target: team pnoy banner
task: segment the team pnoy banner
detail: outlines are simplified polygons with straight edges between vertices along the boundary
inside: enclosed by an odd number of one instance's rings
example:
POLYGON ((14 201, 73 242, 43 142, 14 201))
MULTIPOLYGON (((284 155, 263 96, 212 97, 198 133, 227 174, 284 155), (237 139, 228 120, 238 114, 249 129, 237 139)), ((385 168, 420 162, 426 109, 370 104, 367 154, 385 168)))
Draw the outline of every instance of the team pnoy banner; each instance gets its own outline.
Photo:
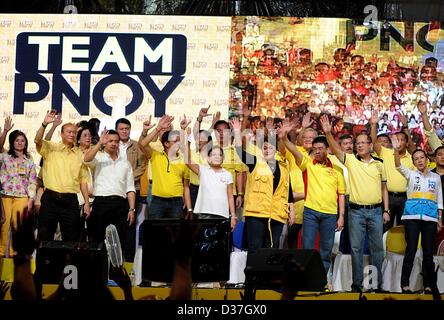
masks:
POLYGON ((62 112, 64 122, 73 122, 92 117, 103 119, 114 119, 119 116, 123 116, 134 122, 140 130, 142 121, 150 115, 159 117, 166 113, 175 116, 195 116, 201 107, 211 105, 212 112, 221 111, 223 117, 227 116, 229 89, 229 66, 231 23, 231 17, 126 16, 120 15, 0 15, 0 45, 2 49, 0 55, 0 104, 3 116, 14 115, 15 127, 34 133, 47 110, 52 109, 62 112))

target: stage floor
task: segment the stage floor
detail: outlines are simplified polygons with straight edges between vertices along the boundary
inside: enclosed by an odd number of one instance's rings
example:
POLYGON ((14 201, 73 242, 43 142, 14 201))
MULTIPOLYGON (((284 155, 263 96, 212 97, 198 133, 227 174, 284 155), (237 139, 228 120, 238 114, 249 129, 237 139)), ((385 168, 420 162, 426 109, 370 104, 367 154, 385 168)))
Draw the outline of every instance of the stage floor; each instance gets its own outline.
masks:
MULTIPOLYGON (((221 288, 215 289, 207 289, 197 288, 193 290, 192 300, 219 300, 240 301, 244 293, 244 289, 225 289, 221 288)), ((329 292, 325 293, 305 292, 301 292, 294 300, 336 300, 355 301, 360 300, 360 293, 351 293, 329 292)), ((170 288, 166 287, 133 287, 133 295, 135 300, 164 300, 169 296, 170 288)), ((379 293, 378 293, 362 293, 361 298, 368 300, 433 300, 432 295, 416 294, 379 293)), ((280 300, 281 294, 278 292, 270 290, 256 290, 256 300, 280 300)), ((116 300, 124 300, 123 291, 118 287, 109 287, 116 300)), ((51 295, 56 289, 58 285, 44 285, 43 290, 44 297, 51 295)), ((5 300, 11 300, 9 292, 5 295, 5 300)), ((444 299, 444 295, 440 296, 444 299)))
MULTIPOLYGON (((193 288, 192 300, 226 300, 237 301, 241 300, 244 293, 244 288, 193 288)), ((314 292, 300 292, 294 300, 346 300, 351 301, 360 299, 359 293, 343 292, 326 292, 322 293, 314 292)), ((143 287, 135 286, 133 289, 133 295, 135 300, 143 299, 152 300, 164 300, 170 295, 170 287, 143 287)), ((432 295, 416 294, 384 293, 364 293, 360 296, 368 300, 432 300, 432 295)), ((13 282, 13 264, 12 259, 1 259, 0 264, 0 280, 7 282, 13 282)), ((271 290, 256 290, 256 300, 280 300, 281 293, 271 290)), ((116 300, 124 300, 123 291, 117 286, 109 286, 116 300)), ((56 290, 57 286, 48 284, 43 286, 43 293, 46 298, 56 290)), ((9 290, 5 297, 5 301, 11 299, 9 290)), ((132 269, 130 263, 124 265, 128 271, 132 269)), ((32 271, 34 271, 35 265, 33 260, 32 271)), ((444 299, 444 293, 440 296, 444 299)))

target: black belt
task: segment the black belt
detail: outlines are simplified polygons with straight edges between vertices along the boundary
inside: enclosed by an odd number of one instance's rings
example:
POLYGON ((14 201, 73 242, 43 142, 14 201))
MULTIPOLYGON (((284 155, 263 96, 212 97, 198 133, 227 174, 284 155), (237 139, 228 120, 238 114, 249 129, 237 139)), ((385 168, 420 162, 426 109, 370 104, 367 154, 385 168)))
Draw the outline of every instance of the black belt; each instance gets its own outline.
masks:
POLYGON ((183 200, 183 197, 167 197, 169 198, 164 197, 152 196, 153 199, 156 199, 167 202, 171 202, 181 200, 183 200))
POLYGON ((405 197, 405 198, 407 197, 407 193, 405 192, 388 192, 390 196, 391 195, 395 197, 405 197))
POLYGON ((111 195, 113 196, 95 196, 94 199, 100 200, 104 199, 102 200, 125 200, 127 199, 121 196, 111 195))
POLYGON ((54 195, 59 198, 68 197, 73 197, 78 195, 75 193, 61 193, 54 191, 50 189, 45 189, 45 192, 49 193, 53 195, 54 195))
POLYGON ((355 209, 373 209, 381 207, 383 205, 380 203, 368 205, 363 205, 357 204, 350 202, 349 205, 350 208, 355 209))

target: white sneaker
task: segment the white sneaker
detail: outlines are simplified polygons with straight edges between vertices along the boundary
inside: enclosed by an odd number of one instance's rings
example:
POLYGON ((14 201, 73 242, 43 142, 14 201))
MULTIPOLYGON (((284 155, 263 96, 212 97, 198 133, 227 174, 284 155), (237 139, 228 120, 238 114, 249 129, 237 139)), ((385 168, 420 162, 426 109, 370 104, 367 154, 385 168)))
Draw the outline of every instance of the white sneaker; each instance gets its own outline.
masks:
POLYGON ((163 287, 167 286, 167 283, 161 282, 151 282, 151 287, 163 287))

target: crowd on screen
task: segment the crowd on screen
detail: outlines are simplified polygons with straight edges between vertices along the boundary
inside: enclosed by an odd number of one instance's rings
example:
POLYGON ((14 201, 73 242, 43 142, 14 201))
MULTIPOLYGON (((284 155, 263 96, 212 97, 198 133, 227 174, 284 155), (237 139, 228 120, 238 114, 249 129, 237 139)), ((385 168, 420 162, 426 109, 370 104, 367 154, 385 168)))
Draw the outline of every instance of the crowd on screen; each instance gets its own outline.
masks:
MULTIPOLYGON (((131 139, 131 122, 123 118, 118 120, 113 129, 98 130, 100 122, 97 118, 77 123, 64 123, 55 110, 48 111, 31 142, 21 130, 13 130, 13 120, 6 117, 0 139, 0 174, 2 206, 0 244, 0 257, 28 258, 16 254, 13 241, 8 242, 10 230, 16 228, 25 215, 34 212, 37 218, 36 227, 39 241, 51 240, 100 242, 104 240, 106 226, 113 224, 117 229, 126 261, 133 261, 136 241, 136 220, 141 219, 199 218, 229 219, 233 231, 242 221, 245 250, 283 247, 313 249, 319 236, 318 247, 326 274, 330 267, 336 230, 344 232, 344 249, 352 255, 353 291, 363 290, 363 270, 364 238, 368 245, 372 263, 377 269, 382 282, 381 270, 384 257, 383 233, 396 225, 404 225, 406 246, 401 283, 402 291, 410 292, 409 281, 420 233, 423 256, 422 272, 425 293, 432 291, 434 269, 433 256, 435 243, 442 226, 444 158, 440 126, 436 126, 436 115, 440 113, 442 95, 428 95, 412 104, 401 99, 409 90, 423 84, 436 82, 436 61, 429 60, 419 75, 412 69, 399 67, 394 61, 389 64, 386 71, 378 73, 373 62, 365 62, 362 56, 349 56, 346 50, 335 50, 335 63, 311 65, 309 49, 305 57, 286 70, 285 76, 295 82, 308 77, 321 86, 333 79, 343 79, 347 70, 351 86, 333 100, 334 108, 306 105, 294 105, 295 91, 290 90, 280 100, 281 114, 263 113, 260 100, 267 98, 260 91, 258 78, 258 108, 252 110, 248 100, 244 102, 240 113, 225 120, 220 119, 220 113, 211 114, 211 106, 199 110, 194 117, 189 115, 179 119, 166 115, 155 121, 146 120, 138 140, 131 139), (382 107, 383 96, 379 96, 374 83, 392 91, 389 111, 382 107), (341 121, 354 111, 364 122, 348 129, 341 121), (42 160, 37 166, 28 152, 29 143, 34 143, 42 160), (413 140, 416 127, 421 127, 425 134, 420 141, 413 140), (61 141, 51 141, 52 135, 58 126, 61 131, 61 141), (201 128, 205 117, 213 117, 209 128, 201 128), (284 225, 288 232, 282 242, 284 225), (9 144, 3 153, 3 147, 8 137, 9 144), (396 114, 399 123, 393 123, 396 114)), ((272 64, 257 67, 271 68, 268 72, 281 72, 272 64)), ((38 267, 34 278, 38 280, 38 267)))
MULTIPOLYGON (((426 146, 422 128, 420 113, 416 107, 420 99, 431 104, 430 120, 440 138, 444 136, 442 129, 444 114, 441 101, 444 91, 443 73, 437 72, 438 60, 433 57, 426 58, 423 65, 418 64, 418 59, 408 49, 405 57, 399 56, 395 59, 376 55, 365 55, 354 54, 355 45, 351 43, 345 48, 337 48, 329 61, 313 61, 313 54, 310 49, 300 48, 294 43, 290 42, 282 46, 265 44, 258 51, 245 47, 233 45, 231 58, 232 74, 232 101, 231 106, 233 114, 239 109, 236 102, 242 99, 255 106, 256 115, 264 117, 283 117, 291 113, 300 118, 307 110, 318 120, 320 114, 326 113, 335 117, 331 120, 351 131, 355 125, 359 127, 368 123, 373 109, 379 110, 380 115, 379 132, 389 134, 399 131, 401 126, 400 114, 408 114, 408 125, 417 144, 426 146)), ((320 128, 319 121, 315 121, 315 125, 320 128)))

